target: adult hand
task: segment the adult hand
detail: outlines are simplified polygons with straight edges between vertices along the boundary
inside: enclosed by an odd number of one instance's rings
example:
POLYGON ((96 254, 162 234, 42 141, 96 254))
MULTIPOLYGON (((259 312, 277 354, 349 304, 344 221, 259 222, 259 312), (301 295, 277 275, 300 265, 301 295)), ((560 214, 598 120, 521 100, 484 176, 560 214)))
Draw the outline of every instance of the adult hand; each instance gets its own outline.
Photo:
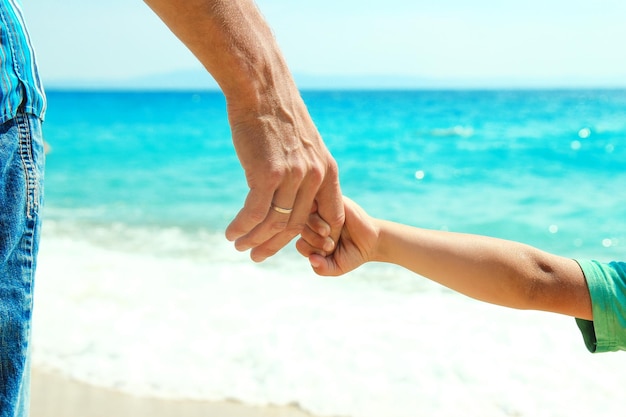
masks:
POLYGON ((319 214, 331 227, 331 236, 338 240, 344 216, 336 164, 321 139, 300 96, 271 30, 252 0, 144 0, 200 61, 217 81, 226 98, 234 145, 244 170, 250 190, 242 209, 227 229, 227 238, 234 241, 239 250, 252 249, 251 256, 254 261, 261 261, 274 254, 301 231, 312 208, 317 204, 319 214))
POLYGON ((344 220, 343 204, 339 185, 337 164, 328 151, 309 115, 305 105, 294 87, 290 94, 281 94, 281 101, 268 97, 261 109, 238 108, 236 104, 229 103, 229 116, 234 146, 245 173, 250 190, 242 209, 226 230, 227 239, 235 242, 237 250, 251 250, 251 259, 260 262, 273 255, 302 231, 309 215, 316 208, 318 214, 330 227, 330 237, 337 242, 344 220))

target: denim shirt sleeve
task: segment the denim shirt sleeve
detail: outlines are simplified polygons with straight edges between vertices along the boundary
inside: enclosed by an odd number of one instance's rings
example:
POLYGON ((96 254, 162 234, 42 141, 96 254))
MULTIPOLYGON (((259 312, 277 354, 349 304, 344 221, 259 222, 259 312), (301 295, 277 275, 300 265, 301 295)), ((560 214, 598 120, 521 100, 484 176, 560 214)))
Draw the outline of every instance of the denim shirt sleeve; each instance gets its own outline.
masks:
POLYGON ((20 5, 19 0, 0 0, 0 123, 5 123, 9 120, 15 118, 22 108, 27 113, 32 114, 43 120, 46 108, 46 97, 38 71, 35 54, 20 5))
POLYGON ((618 262, 612 262, 608 264, 603 264, 596 261, 578 261, 585 276, 591 297, 593 316, 593 321, 575 319, 582 333, 586 346, 590 352, 595 353, 626 350, 626 263, 618 262))

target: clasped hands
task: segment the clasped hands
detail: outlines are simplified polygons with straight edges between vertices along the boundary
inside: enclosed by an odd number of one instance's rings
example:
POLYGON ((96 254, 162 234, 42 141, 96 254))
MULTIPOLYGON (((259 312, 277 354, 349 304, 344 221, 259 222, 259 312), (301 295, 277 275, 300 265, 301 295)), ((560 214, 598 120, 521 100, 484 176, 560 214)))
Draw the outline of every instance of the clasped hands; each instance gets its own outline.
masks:
MULTIPOLYGON (((251 260, 261 262, 273 255, 302 232, 311 213, 317 213, 329 227, 328 235, 333 242, 337 242, 344 222, 344 209, 338 176, 337 164, 326 147, 305 106, 299 99, 291 107, 273 106, 266 112, 239 111, 235 108, 229 108, 229 117, 234 147, 244 171, 249 191, 242 208, 225 231, 227 239, 234 242, 236 249, 242 251, 250 250, 251 260)), ((328 245, 324 248, 330 253, 335 248, 328 245)))
POLYGON ((343 274, 374 258, 378 232, 375 221, 356 204, 342 195, 339 183, 337 164, 323 142, 304 105, 301 101, 297 107, 271 106, 271 113, 260 116, 251 111, 239 112, 230 108, 229 115, 234 146, 245 173, 249 191, 243 207, 226 230, 226 237, 235 243, 236 249, 243 251, 250 250, 251 260, 261 262, 276 253, 296 236, 301 235, 295 246, 298 252, 309 260, 315 272, 323 276, 343 274), (238 113, 246 116, 237 117, 238 113))

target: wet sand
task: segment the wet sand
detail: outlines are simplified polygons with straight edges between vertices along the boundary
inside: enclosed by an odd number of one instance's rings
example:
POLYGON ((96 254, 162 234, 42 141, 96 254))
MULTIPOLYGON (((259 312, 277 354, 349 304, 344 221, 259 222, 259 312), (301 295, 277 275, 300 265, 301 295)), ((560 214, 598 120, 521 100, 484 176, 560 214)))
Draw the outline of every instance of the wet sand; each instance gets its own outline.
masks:
POLYGON ((228 401, 214 402, 158 399, 138 397, 107 389, 93 386, 69 379, 57 373, 34 369, 32 375, 31 417, 201 417, 312 417, 312 415, 303 411, 295 406, 282 406, 256 407, 228 401))

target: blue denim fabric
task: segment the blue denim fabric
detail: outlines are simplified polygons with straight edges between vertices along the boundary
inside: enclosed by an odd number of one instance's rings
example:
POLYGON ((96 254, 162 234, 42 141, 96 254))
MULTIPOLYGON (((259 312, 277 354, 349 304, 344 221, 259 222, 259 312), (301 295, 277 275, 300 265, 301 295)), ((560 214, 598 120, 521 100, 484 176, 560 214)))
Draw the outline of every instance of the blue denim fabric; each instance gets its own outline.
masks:
POLYGON ((40 212, 43 196, 43 178, 44 154, 40 120, 35 116, 19 112, 17 116, 0 126, 0 417, 23 417, 28 416, 30 387, 30 342, 34 277, 41 225, 40 212))

